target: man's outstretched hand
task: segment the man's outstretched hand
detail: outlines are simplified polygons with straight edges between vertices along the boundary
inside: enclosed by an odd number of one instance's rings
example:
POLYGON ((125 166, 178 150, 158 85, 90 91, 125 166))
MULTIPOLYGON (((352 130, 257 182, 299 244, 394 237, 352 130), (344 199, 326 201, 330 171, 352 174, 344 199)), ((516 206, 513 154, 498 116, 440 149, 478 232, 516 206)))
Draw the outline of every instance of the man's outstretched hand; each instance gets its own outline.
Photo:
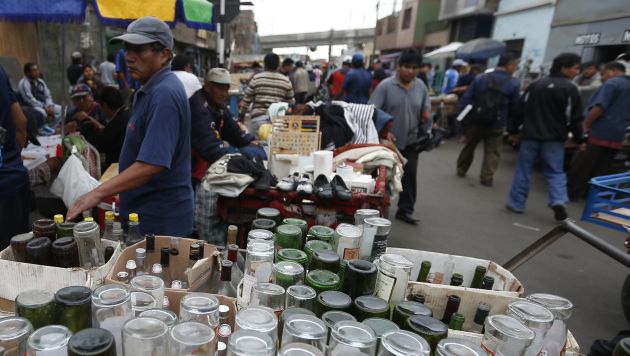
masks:
POLYGON ((93 208, 97 206, 103 199, 96 189, 78 198, 74 203, 68 210, 67 215, 67 220, 72 220, 79 216, 82 212, 93 208))

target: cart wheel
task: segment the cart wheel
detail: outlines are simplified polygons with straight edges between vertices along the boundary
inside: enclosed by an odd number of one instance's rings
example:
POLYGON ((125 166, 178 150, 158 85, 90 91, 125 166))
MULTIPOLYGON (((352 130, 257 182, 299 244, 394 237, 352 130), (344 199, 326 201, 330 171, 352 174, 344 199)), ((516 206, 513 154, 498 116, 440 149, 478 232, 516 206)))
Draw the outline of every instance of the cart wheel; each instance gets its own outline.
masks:
POLYGON ((628 275, 623 285, 622 290, 621 299, 622 309, 625 316, 628 321, 630 321, 630 275, 628 275))

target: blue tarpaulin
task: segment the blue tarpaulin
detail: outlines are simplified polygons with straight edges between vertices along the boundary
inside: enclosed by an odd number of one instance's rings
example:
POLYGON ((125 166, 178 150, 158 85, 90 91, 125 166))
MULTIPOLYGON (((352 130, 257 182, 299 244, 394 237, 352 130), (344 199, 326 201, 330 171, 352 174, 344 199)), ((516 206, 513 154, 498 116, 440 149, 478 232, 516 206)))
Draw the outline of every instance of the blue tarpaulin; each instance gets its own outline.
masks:
POLYGON ((86 0, 2 0, 0 3, 0 19, 10 21, 38 21, 61 22, 80 22, 84 21, 86 4, 86 0))

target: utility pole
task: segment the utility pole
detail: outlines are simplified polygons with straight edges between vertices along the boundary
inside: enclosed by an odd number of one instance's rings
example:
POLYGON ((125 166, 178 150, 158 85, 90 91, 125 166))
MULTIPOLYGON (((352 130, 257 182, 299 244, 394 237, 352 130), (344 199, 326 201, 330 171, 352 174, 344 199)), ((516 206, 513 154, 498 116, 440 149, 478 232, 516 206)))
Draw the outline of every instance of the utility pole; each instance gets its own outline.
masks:
POLYGON ((380 0, 377 0, 376 7, 376 21, 374 31, 374 38, 373 42, 371 58, 370 57, 370 62, 373 62, 374 60, 376 49, 377 34, 378 28, 378 19, 380 3, 380 0))
POLYGON ((218 32, 219 36, 218 41, 218 46, 219 61, 218 66, 221 67, 223 66, 225 59, 225 25, 224 21, 225 13, 225 0, 220 0, 220 13, 219 20, 217 24, 218 32))

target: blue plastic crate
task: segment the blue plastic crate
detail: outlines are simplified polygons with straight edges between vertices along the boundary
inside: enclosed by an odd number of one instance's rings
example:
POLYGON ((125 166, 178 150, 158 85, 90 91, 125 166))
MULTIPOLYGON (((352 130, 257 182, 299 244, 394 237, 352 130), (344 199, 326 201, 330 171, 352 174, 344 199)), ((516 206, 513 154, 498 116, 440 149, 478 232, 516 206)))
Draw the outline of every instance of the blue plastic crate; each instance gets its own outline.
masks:
POLYGON ((622 208, 630 209, 630 172, 598 177, 591 179, 589 195, 582 215, 582 220, 590 222, 623 232, 627 232, 624 226, 630 227, 630 216, 616 212, 614 210, 622 208), (621 223, 617 224, 602 220, 602 214, 606 214, 609 217, 613 217, 621 223))

